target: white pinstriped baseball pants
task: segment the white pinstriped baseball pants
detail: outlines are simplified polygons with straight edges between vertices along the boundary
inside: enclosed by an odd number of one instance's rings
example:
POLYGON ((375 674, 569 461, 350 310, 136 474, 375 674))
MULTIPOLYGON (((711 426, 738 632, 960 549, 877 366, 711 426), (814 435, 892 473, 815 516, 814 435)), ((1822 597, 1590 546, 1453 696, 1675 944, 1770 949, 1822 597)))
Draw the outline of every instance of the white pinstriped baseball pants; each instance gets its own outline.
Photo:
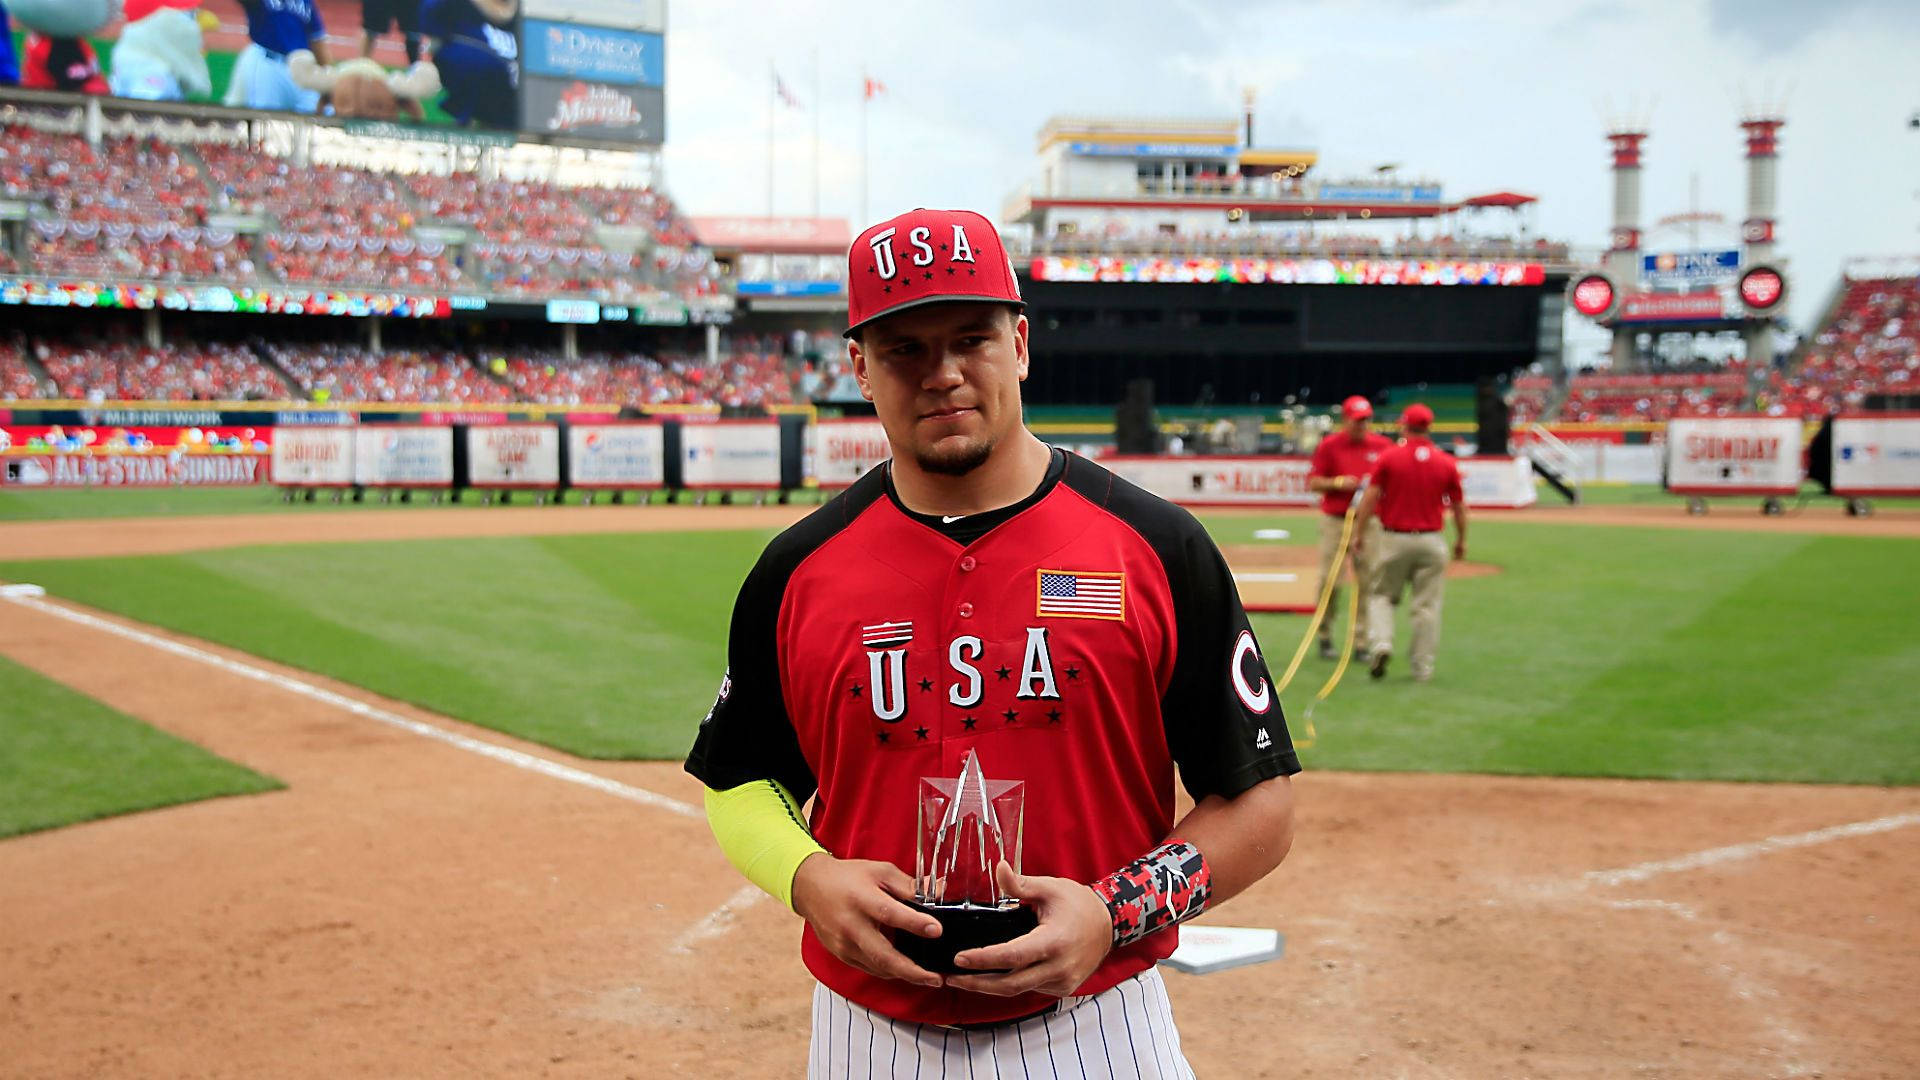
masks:
POLYGON ((1098 995, 1064 998, 1056 1011, 1018 1024, 985 1030, 963 1030, 936 1025, 899 1022, 858 1005, 819 984, 815 989, 808 1080, 1133 1080, 1192 1080, 1194 1074, 1183 1054, 1163 980, 1157 968, 1151 968, 1098 995))

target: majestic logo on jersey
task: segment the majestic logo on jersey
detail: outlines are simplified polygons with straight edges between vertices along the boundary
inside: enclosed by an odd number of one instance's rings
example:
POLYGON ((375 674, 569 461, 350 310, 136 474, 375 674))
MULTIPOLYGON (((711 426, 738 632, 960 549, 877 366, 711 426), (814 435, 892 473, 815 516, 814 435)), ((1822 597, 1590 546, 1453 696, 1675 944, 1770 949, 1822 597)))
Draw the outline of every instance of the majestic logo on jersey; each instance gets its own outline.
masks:
POLYGON ((730 694, 731 688, 730 666, 723 675, 723 680, 719 688, 715 702, 702 721, 703 725, 712 719, 719 707, 726 702, 730 694))
POLYGON ((1256 714, 1265 714, 1272 705, 1272 689, 1265 676, 1264 666, 1250 630, 1242 630, 1236 640, 1230 663, 1230 679, 1237 696, 1248 710, 1256 714), (1253 660, 1254 682, 1248 682, 1246 660, 1253 660))
POLYGON ((1086 572, 1041 569, 1036 572, 1037 616, 1048 617, 1109 619, 1124 621, 1125 599, 1125 574, 1120 572, 1086 572))
MULTIPOLYGON (((875 269, 882 280, 893 281, 898 275, 899 269, 893 242, 898 233, 897 227, 886 229, 874 234, 868 241, 875 260, 875 269)), ((924 225, 910 229, 906 239, 910 252, 907 256, 913 266, 924 268, 932 265, 936 257, 931 241, 933 232, 924 225)), ((975 263, 976 259, 963 225, 952 224, 952 244, 942 244, 942 249, 947 249, 947 262, 952 263, 975 263)))
POLYGON ((910 643, 913 636, 913 625, 911 621, 883 622, 862 627, 862 645, 868 648, 882 648, 910 643))

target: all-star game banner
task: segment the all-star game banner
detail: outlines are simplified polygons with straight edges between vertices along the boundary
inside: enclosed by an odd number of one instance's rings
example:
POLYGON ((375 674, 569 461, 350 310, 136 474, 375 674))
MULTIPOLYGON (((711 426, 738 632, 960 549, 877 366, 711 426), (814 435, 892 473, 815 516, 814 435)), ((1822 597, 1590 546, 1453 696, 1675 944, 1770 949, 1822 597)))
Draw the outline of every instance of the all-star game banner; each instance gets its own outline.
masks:
POLYGON ((200 0, 198 7, 139 6, 130 22, 110 0, 19 0, 10 27, 21 70, 19 88, 263 111, 289 112, 422 129, 509 133, 523 130, 553 137, 656 144, 664 139, 664 3, 659 0, 378 0, 200 0), (305 67, 293 55, 320 42, 332 65, 305 67))

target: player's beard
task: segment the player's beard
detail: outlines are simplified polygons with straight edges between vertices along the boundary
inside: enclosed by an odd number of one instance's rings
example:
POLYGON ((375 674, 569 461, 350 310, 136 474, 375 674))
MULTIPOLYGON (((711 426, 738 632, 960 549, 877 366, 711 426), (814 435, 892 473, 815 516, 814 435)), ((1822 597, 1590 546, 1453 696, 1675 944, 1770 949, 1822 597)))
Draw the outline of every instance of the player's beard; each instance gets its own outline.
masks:
POLYGON ((988 461, 997 442, 997 435, 963 441, 959 446, 950 448, 928 447, 917 449, 915 453, 916 462, 922 471, 932 474, 952 476, 964 476, 988 461))

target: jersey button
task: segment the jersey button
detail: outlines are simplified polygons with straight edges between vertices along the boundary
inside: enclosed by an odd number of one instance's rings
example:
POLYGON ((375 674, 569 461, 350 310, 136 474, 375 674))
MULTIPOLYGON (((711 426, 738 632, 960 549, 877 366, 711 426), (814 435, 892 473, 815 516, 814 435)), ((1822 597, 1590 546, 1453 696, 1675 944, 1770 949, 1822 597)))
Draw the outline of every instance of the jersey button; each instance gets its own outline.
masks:
POLYGON ((973 605, 969 602, 962 602, 958 608, 958 614, 963 618, 970 618, 973 613, 973 605))
POLYGON ((964 572, 972 572, 976 567, 976 560, 972 555, 967 555, 962 557, 959 563, 960 570, 964 572))

